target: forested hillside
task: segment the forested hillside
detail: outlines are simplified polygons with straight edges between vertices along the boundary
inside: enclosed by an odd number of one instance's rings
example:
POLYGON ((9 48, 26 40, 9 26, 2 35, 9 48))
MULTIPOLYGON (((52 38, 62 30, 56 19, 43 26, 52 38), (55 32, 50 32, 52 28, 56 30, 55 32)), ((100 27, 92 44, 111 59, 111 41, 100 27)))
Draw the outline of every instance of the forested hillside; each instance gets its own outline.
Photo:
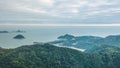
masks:
POLYGON ((14 49, 6 49, 0 48, 0 68, 120 68, 120 48, 112 46, 102 46, 96 47, 88 51, 82 52, 75 50, 67 48, 62 47, 58 47, 51 45, 47 43, 45 44, 38 44, 26 46, 22 46, 14 49))

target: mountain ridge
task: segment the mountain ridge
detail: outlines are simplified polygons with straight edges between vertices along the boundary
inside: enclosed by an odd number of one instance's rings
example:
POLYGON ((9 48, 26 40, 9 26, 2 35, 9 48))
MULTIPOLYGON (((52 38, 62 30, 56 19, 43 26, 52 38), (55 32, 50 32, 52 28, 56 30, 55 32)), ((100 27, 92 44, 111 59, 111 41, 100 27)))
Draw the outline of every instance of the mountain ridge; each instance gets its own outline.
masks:
POLYGON ((120 67, 119 63, 120 59, 120 52, 110 52, 110 54, 107 54, 108 51, 104 52, 104 54, 102 54, 98 52, 99 53, 96 53, 92 52, 94 53, 83 52, 68 48, 59 47, 46 43, 44 44, 38 44, 22 46, 14 49, 1 49, 0 52, 0 68, 118 68, 120 67))
POLYGON ((92 36, 75 36, 67 34, 61 36, 59 36, 58 39, 54 41, 48 43, 55 45, 58 44, 56 45, 66 46, 70 46, 83 49, 89 49, 95 46, 100 45, 111 45, 120 47, 119 44, 120 46, 120 35, 110 35, 103 38, 104 37, 92 36), (60 38, 59 37, 62 37, 62 39, 60 38), (66 38, 67 35, 67 40, 66 38), (69 37, 71 38, 68 38, 69 37))

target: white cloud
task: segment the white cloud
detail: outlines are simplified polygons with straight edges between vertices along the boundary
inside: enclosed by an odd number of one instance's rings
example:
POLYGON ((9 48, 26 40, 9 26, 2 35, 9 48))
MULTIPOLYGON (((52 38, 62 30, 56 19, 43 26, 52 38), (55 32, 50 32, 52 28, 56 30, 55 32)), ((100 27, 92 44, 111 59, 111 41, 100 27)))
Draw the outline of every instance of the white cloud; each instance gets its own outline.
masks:
MULTIPOLYGON (((23 13, 27 13, 38 15, 38 17, 41 17, 41 14, 49 17, 64 18, 77 18, 84 19, 82 18, 88 19, 90 17, 95 17, 101 15, 99 16, 106 15, 110 16, 108 15, 113 15, 117 13, 118 15, 120 12, 120 7, 119 3, 120 1, 118 0, 0 0, 0 11, 2 11, 4 12, 0 12, 0 14, 4 14, 3 13, 8 11, 9 14, 9 11, 14 12, 12 13, 18 12, 22 14, 23 13)), ((1 17, 3 16, 0 16, 0 18, 1 17)))
POLYGON ((41 13, 45 13, 47 12, 43 9, 39 9, 41 8, 37 9, 25 7, 23 8, 22 6, 22 9, 24 9, 24 11, 28 12, 41 13))
POLYGON ((98 10, 86 13, 88 16, 99 15, 104 15, 102 16, 107 15, 112 15, 114 13, 120 13, 120 8, 111 8, 109 9, 108 9, 104 10, 106 9, 102 10, 98 10))
POLYGON ((115 4, 112 2, 107 1, 109 0, 97 0, 92 2, 91 2, 87 5, 90 7, 94 7, 107 6, 115 4))
POLYGON ((36 0, 41 4, 51 6, 53 6, 54 2, 54 0, 36 0))

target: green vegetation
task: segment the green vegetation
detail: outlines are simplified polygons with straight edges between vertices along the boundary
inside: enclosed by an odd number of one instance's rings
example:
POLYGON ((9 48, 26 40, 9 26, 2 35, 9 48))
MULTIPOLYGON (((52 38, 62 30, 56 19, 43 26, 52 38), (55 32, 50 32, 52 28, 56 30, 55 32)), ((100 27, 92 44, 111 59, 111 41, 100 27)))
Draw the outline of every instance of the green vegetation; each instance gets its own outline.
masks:
POLYGON ((70 46, 83 49, 91 49, 93 47, 100 45, 110 45, 120 47, 119 44, 120 46, 120 35, 110 35, 104 38, 95 36, 73 36, 68 34, 64 34, 66 35, 60 36, 59 35, 58 40, 51 42, 50 43, 50 44, 59 45, 66 46, 70 46))
POLYGON ((38 44, 26 46, 19 47, 14 49, 6 49, 0 48, 0 68, 120 68, 120 49, 118 47, 110 46, 101 46, 93 48, 93 51, 91 48, 90 50, 85 52, 81 52, 76 50, 70 49, 68 48, 58 47, 45 43, 47 44, 38 44))
POLYGON ((17 39, 25 39, 25 37, 23 35, 19 34, 14 37, 12 38, 17 39))

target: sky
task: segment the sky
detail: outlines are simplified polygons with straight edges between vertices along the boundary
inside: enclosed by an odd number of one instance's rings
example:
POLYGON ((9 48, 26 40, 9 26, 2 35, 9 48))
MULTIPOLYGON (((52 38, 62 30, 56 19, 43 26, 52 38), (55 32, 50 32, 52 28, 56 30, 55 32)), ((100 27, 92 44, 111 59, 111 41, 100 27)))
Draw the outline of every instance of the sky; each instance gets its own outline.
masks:
POLYGON ((10 23, 17 24, 120 24, 120 0, 0 0, 0 24, 6 23, 7 24, 12 24, 10 23))

